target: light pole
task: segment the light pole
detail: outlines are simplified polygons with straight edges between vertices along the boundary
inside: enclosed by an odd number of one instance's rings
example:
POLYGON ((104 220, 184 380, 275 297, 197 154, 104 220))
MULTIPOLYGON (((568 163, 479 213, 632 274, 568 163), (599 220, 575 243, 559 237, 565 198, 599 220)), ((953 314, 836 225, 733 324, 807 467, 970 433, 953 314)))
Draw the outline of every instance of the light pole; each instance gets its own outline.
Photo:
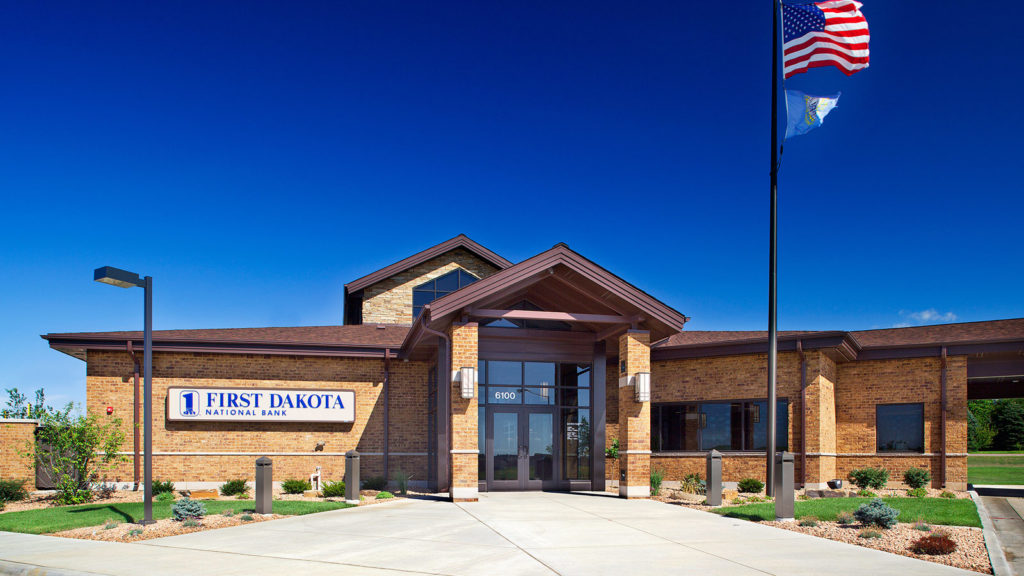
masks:
POLYGON ((141 278, 138 274, 107 266, 94 270, 94 280, 123 288, 140 287, 144 289, 144 455, 144 517, 141 524, 145 525, 154 523, 152 509, 152 277, 148 276, 141 278))

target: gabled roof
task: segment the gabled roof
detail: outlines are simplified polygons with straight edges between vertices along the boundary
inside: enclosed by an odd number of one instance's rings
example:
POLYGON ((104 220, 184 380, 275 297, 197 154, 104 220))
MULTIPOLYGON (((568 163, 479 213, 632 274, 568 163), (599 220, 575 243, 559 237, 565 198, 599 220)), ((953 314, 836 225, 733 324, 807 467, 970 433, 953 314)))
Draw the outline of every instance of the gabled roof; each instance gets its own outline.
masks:
MULTIPOLYGON (((158 330, 153 332, 153 349, 158 351, 241 353, 268 353, 298 355, 317 355, 371 357, 382 357, 387 348, 397 352, 409 328, 407 326, 368 324, 362 325, 213 329, 171 330, 158 330)), ((85 359, 85 351, 90 349, 111 350, 125 350, 127 342, 131 341, 135 350, 142 351, 143 335, 141 331, 115 331, 111 332, 52 333, 41 336, 55 349, 81 359, 85 359)))
POLYGON ((505 269, 513 266, 511 262, 467 237, 464 233, 457 236, 351 282, 345 285, 345 293, 349 295, 415 266, 453 250, 461 248, 470 252, 500 269, 505 269))
POLYGON ((863 348, 940 345, 992 342, 1024 341, 1024 318, 1012 319, 944 324, 936 325, 855 331, 849 332, 863 348))
MULTIPOLYGON (((433 330, 444 328, 460 313, 532 284, 547 281, 559 282, 563 290, 575 290, 595 302, 601 302, 623 314, 630 314, 638 324, 651 330, 652 339, 661 339, 682 330, 688 318, 681 313, 560 243, 548 250, 436 300, 425 307, 403 344, 403 353, 409 353, 409 348, 420 337, 424 322, 433 330)), ((578 313, 585 310, 564 310, 563 312, 578 313)))

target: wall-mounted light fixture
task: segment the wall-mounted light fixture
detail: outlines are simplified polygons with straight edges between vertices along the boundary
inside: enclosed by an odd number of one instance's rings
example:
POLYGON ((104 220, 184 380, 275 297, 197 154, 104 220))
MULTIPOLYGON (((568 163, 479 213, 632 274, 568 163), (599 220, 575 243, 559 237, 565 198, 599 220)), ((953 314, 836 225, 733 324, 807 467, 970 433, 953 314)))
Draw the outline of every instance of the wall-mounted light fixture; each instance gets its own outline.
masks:
POLYGON ((637 402, 648 402, 651 398, 651 374, 648 372, 640 372, 635 374, 635 398, 637 402))
POLYGON ((474 397, 475 393, 475 389, 476 371, 475 367, 463 367, 459 370, 461 386, 461 396, 465 399, 470 399, 474 397))

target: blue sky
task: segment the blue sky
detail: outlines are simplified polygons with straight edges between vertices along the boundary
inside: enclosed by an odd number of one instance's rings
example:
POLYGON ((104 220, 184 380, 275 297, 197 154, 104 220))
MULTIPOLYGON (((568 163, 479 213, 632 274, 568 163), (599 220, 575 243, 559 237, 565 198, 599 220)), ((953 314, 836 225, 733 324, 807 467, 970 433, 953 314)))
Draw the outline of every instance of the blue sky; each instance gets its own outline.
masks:
MULTIPOLYGON (((156 329, 340 324, 342 284, 461 232, 516 262, 561 241, 692 317, 691 329, 761 329, 766 328, 770 1, 688 2, 341 2, 7 3, 0 12, 5 51, 0 112, 0 242, 0 360, 0 388, 46 389, 54 402, 84 399, 85 363, 48 349, 40 333, 141 328, 142 294, 92 283, 92 268, 108 264, 154 276, 156 329)), ((993 2, 969 10, 954 2, 868 2, 863 8, 872 29, 871 68, 848 78, 835 69, 817 69, 790 79, 786 86, 812 93, 844 95, 821 129, 787 142, 780 182, 780 329, 853 329, 1024 316, 1020 245, 1022 109, 1016 103, 1024 76, 1011 72, 1024 47, 1013 17, 1014 4, 993 2)))

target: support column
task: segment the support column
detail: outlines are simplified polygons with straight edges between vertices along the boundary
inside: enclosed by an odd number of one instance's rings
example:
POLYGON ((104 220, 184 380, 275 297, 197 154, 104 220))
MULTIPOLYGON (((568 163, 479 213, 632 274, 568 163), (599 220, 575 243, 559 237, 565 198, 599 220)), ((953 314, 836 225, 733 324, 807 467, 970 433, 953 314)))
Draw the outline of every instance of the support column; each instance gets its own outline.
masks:
POLYGON ((474 323, 452 324, 450 331, 452 356, 451 372, 447 375, 451 401, 451 445, 450 449, 451 481, 450 495, 452 500, 457 502, 478 501, 478 391, 477 382, 473 383, 474 391, 473 398, 462 398, 461 383, 457 376, 461 367, 473 367, 475 372, 478 365, 478 324, 474 323))
POLYGON ((620 448, 619 467, 619 496, 626 498, 650 498, 650 401, 637 402, 635 388, 636 374, 643 372, 650 373, 650 335, 648 331, 631 330, 619 337, 619 394, 618 399, 620 448))

